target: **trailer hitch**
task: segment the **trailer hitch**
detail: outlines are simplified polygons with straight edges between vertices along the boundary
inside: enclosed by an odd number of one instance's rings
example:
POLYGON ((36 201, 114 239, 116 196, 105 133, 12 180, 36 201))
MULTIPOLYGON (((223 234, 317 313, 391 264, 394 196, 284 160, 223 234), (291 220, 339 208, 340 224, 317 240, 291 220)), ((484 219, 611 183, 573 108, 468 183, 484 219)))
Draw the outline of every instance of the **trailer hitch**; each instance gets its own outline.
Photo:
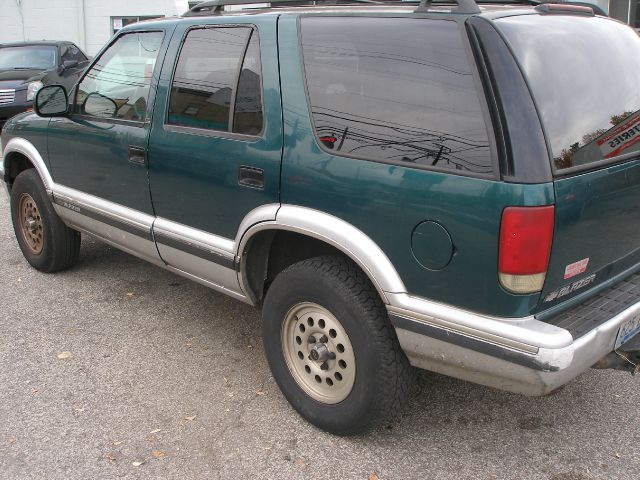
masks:
POLYGON ((640 374, 640 335, 636 335, 636 336, 615 350, 599 360, 591 368, 602 369, 614 369, 628 371, 633 375, 640 374))

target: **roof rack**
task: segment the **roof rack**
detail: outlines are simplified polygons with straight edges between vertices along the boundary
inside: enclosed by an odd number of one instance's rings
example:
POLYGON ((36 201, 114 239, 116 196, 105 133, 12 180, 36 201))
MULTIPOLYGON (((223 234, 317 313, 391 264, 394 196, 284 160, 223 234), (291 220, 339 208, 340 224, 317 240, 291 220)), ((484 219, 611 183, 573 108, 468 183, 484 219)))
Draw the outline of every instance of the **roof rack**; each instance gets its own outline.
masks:
MULTIPOLYGON (((458 8, 454 8, 450 11, 457 13, 470 14, 477 14, 481 12, 475 0, 453 0, 458 4, 458 8)), ((419 5, 415 12, 416 13, 424 13, 429 12, 433 4, 433 0, 421 0, 419 5)))
MULTIPOLYGON (((253 0, 209 0, 201 3, 193 7, 183 15, 187 17, 192 16, 203 16, 219 14, 223 13, 225 6, 242 5, 261 5, 268 4, 272 7, 285 6, 340 5, 366 4, 375 5, 387 5, 391 4, 404 5, 412 3, 419 3, 416 13, 424 13, 429 12, 434 2, 433 0, 415 0, 415 2, 410 1, 392 0, 279 0, 265 1, 253 0)), ((456 3, 458 6, 450 11, 457 13, 470 14, 476 14, 481 12, 475 0, 444 0, 443 2, 436 0, 436 3, 456 3)))
POLYGON ((272 7, 283 6, 337 5, 360 4, 381 4, 385 2, 374 0, 274 0, 270 1, 246 0, 209 0, 196 5, 186 12, 183 16, 203 16, 222 13, 225 6, 242 5, 253 5, 268 4, 272 7))

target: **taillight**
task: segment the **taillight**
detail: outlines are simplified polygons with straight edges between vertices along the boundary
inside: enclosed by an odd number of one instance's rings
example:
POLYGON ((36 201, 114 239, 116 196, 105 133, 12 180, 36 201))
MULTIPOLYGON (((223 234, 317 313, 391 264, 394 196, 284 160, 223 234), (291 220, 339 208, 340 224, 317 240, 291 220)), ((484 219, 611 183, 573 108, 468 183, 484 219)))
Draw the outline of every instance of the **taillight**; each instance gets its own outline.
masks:
POLYGON ((508 207, 503 210, 500 230, 498 271, 501 284, 507 290, 514 293, 523 294, 541 291, 543 286, 548 266, 553 238, 554 220, 554 206, 541 206, 539 207, 508 207))

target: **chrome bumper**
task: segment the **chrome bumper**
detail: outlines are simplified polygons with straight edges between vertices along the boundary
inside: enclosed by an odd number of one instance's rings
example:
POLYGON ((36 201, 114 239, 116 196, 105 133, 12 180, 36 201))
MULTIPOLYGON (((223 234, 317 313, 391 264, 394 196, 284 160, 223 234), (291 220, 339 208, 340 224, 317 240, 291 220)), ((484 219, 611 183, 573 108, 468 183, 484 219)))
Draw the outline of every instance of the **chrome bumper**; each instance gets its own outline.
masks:
POLYGON ((389 294, 390 303, 387 307, 391 321, 396 330, 400 344, 413 366, 504 390, 533 396, 544 395, 565 384, 592 366, 600 359, 612 351, 619 328, 624 322, 640 313, 640 301, 574 341, 569 331, 529 317, 514 319, 490 317, 477 314, 402 294, 389 294))

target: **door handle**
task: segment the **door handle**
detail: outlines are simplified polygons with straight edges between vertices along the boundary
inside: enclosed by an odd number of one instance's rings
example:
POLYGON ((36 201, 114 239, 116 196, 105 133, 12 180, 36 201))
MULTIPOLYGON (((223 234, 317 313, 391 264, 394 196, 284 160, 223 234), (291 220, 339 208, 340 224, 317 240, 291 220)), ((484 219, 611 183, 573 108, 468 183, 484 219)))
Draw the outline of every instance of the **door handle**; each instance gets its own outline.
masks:
POLYGON ((252 167, 246 166, 241 166, 239 169, 238 181, 239 185, 251 188, 260 189, 264 189, 265 184, 264 175, 264 170, 259 168, 252 167))
POLYGON ((128 161, 134 164, 137 165, 145 166, 145 149, 141 147, 133 146, 130 145, 128 148, 128 161))

